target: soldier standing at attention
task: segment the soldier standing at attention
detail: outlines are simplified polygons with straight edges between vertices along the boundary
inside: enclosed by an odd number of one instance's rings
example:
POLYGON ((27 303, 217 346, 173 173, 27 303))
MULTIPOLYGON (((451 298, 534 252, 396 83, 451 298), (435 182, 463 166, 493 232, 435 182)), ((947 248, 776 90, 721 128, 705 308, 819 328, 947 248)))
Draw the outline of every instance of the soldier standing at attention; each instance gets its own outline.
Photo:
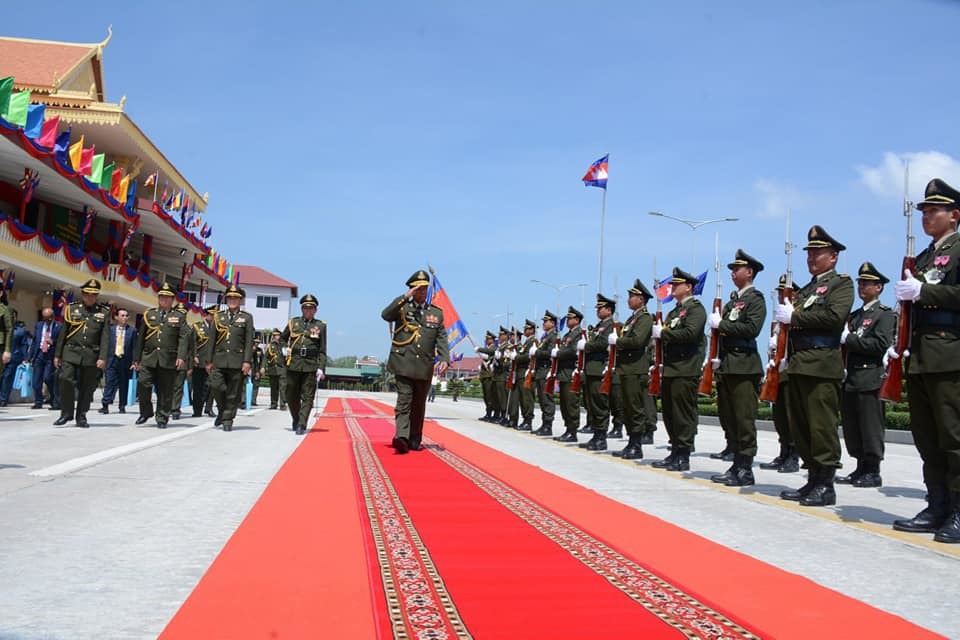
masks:
POLYGON ((654 467, 672 471, 689 471, 689 457, 694 445, 698 422, 697 392, 704 357, 706 312, 701 303, 693 295, 693 287, 699 281, 695 276, 675 267, 671 279, 671 293, 677 303, 664 319, 664 324, 655 324, 652 329, 653 337, 661 339, 663 346, 662 399, 663 420, 670 440, 671 452, 665 459, 653 463, 654 467))
POLYGON ((765 267, 757 260, 738 248, 733 262, 727 265, 736 290, 720 313, 713 311, 709 317, 710 328, 719 331, 719 341, 717 359, 710 363, 717 373, 717 398, 720 421, 728 440, 727 446, 733 453, 733 464, 725 473, 712 476, 711 481, 728 486, 749 486, 755 484, 752 466, 757 450, 756 418, 759 400, 759 389, 763 368, 756 339, 765 327, 766 303, 763 294, 753 286, 755 277, 765 267))
MULTIPOLYGON (((776 470, 780 473, 791 473, 799 471, 799 459, 790 428, 786 407, 786 400, 787 394, 786 387, 788 372, 784 369, 780 374, 778 389, 778 400, 772 405, 772 417, 778 437, 780 448, 778 455, 770 462, 758 464, 761 469, 776 470)), ((777 337, 773 333, 770 337, 768 353, 768 361, 772 361, 775 356, 777 345, 777 337)), ((777 292, 782 292, 786 286, 786 276, 781 274, 777 288, 777 292)), ((789 288, 794 292, 800 289, 792 281, 789 288)))
POLYGON ((53 424, 59 427, 74 418, 74 405, 76 401, 76 423, 80 428, 89 428, 86 415, 91 403, 94 392, 99 382, 99 370, 104 371, 108 354, 109 338, 109 327, 106 308, 97 302, 102 283, 95 279, 90 279, 81 286, 81 301, 71 303, 64 308, 64 325, 58 337, 55 349, 54 367, 60 369, 60 393, 61 415, 53 424))
POLYGON ((519 333, 515 327, 511 327, 508 346, 503 350, 507 375, 505 385, 509 382, 512 388, 506 389, 507 399, 507 407, 506 420, 501 424, 514 428, 518 427, 520 389, 518 381, 522 384, 522 379, 519 373, 520 367, 515 364, 519 347, 519 333))
POLYGON ((623 450, 614 452, 614 456, 630 459, 639 459, 643 458, 642 445, 642 437, 649 429, 645 407, 649 383, 650 354, 647 349, 652 333, 653 319, 644 306, 653 296, 638 278, 632 287, 628 291, 628 305, 633 313, 624 323, 619 337, 616 341, 616 364, 615 375, 620 379, 619 391, 629 443, 623 450))
MULTIPOLYGON (((898 530, 912 532, 935 532, 934 540, 943 543, 960 543, 960 390, 960 246, 957 228, 960 221, 960 193, 939 178, 927 184, 924 200, 917 205, 922 214, 922 228, 933 242, 917 256, 913 273, 904 274, 904 279, 895 284, 897 300, 912 302, 912 332, 909 357, 905 363, 906 383, 914 441, 923 461, 923 479, 927 489, 928 506, 913 518, 896 520, 892 526, 898 530)), ((887 357, 907 356, 890 349, 887 357)))
POLYGON ((510 368, 510 361, 508 356, 510 349, 509 331, 504 327, 500 325, 497 344, 493 360, 494 365, 493 372, 493 388, 496 400, 498 418, 495 418, 495 424, 508 425, 507 413, 509 397, 506 383, 510 368))
POLYGON ((318 299, 313 294, 306 294, 300 300, 302 316, 291 319, 281 335, 280 342, 289 345, 286 363, 286 400, 292 419, 292 428, 297 435, 304 435, 319 381, 324 378, 324 371, 327 361, 327 337, 326 324, 315 317, 318 305, 318 299))
POLYGON ((615 301, 597 293, 596 311, 599 321, 595 329, 589 336, 584 346, 585 358, 585 397, 587 405, 587 414, 588 424, 593 428, 593 437, 586 443, 578 445, 582 448, 593 451, 602 451, 607 449, 606 441, 610 418, 609 396, 599 392, 608 358, 609 336, 615 333, 612 316, 615 309, 615 301))
POLYGON ((532 424, 534 417, 534 388, 532 379, 529 389, 525 384, 525 376, 532 358, 536 358, 537 344, 535 335, 537 327, 533 321, 525 320, 523 331, 524 338, 517 348, 516 365, 516 380, 514 384, 514 392, 518 395, 519 403, 519 413, 522 420, 516 428, 521 431, 532 431, 532 424))
POLYGON ((406 280, 407 292, 393 300, 382 312, 381 317, 393 325, 392 341, 387 367, 395 375, 398 395, 395 410, 396 431, 392 443, 397 454, 404 454, 411 450, 421 450, 421 444, 426 400, 432 380, 435 362, 440 362, 440 375, 449 364, 449 349, 442 310, 438 307, 426 303, 427 288, 431 280, 425 271, 419 270, 406 280))
POLYGON ((134 369, 139 372, 138 383, 139 415, 134 424, 141 425, 154 415, 152 400, 153 386, 157 391, 156 422, 159 429, 166 429, 173 400, 173 389, 178 371, 185 370, 188 353, 188 328, 185 314, 174 308, 175 291, 169 283, 163 282, 157 293, 158 306, 143 313, 143 330, 139 332, 134 354, 134 369))
POLYGON ((496 338, 492 332, 487 331, 485 337, 485 346, 481 347, 475 347, 475 351, 481 359, 481 363, 479 373, 479 377, 485 409, 485 415, 479 419, 485 421, 494 421, 496 417, 495 393, 493 389, 493 357, 496 350, 495 342, 496 338))
MULTIPOLYGON (((0 357, 0 375, 6 366, 10 364, 12 354, 12 350, 14 326, 13 314, 8 306, 4 301, 0 300, 0 350, 2 350, 2 357, 0 357)), ((15 368, 19 363, 14 363, 15 368)))
POLYGON ((191 330, 188 321, 188 312, 185 305, 181 302, 177 302, 174 309, 183 316, 183 322, 187 326, 186 335, 187 346, 184 361, 184 367, 176 369, 174 380, 171 389, 171 396, 170 419, 177 420, 181 419, 181 408, 183 404, 184 384, 191 378, 197 349, 196 336, 195 332, 191 330))
POLYGON ((244 291, 235 285, 230 285, 224 294, 228 310, 214 312, 215 339, 208 342, 208 388, 217 403, 219 412, 215 424, 222 425, 224 431, 231 431, 236 414, 241 403, 243 376, 250 374, 255 329, 253 315, 239 308, 245 295, 244 291))
POLYGON ((535 362, 534 379, 535 390, 538 399, 541 412, 541 427, 533 434, 539 436, 552 436, 552 425, 555 415, 555 404, 553 390, 546 387, 546 380, 551 368, 551 353, 557 344, 557 333, 555 329, 557 318, 552 312, 546 311, 543 318, 544 337, 534 351, 535 362))
POLYGON ((269 408, 273 410, 278 409, 278 401, 280 410, 286 410, 286 359, 282 351, 281 341, 282 331, 274 329, 271 335, 271 341, 267 346, 261 371, 261 375, 266 374, 269 379, 271 399, 269 408))
POLYGON ((847 247, 833 239, 820 225, 815 225, 808 231, 807 264, 812 280, 795 294, 796 307, 789 301, 777 306, 776 321, 789 325, 787 404, 790 427, 800 456, 809 469, 808 482, 798 490, 781 491, 781 499, 796 501, 805 506, 825 506, 836 504, 834 479, 841 455, 838 427, 840 384, 843 377, 843 363, 840 351, 840 339, 853 303, 854 294, 852 282, 848 276, 835 271, 838 254, 847 247))
POLYGON ((212 314, 216 309, 215 305, 204 309, 203 319, 196 322, 191 326, 195 343, 194 358, 192 365, 193 373, 191 377, 193 412, 192 417, 201 417, 208 393, 208 375, 206 370, 209 354, 209 342, 215 334, 212 322, 212 314))
POLYGON ((566 317, 567 332, 561 341, 561 345, 552 349, 551 356, 557 358, 557 381, 559 385, 559 395, 561 415, 565 429, 564 433, 553 439, 559 442, 577 443, 577 434, 580 424, 580 393, 571 391, 571 385, 578 362, 578 356, 585 346, 585 333, 581 327, 583 313, 570 305, 566 317))

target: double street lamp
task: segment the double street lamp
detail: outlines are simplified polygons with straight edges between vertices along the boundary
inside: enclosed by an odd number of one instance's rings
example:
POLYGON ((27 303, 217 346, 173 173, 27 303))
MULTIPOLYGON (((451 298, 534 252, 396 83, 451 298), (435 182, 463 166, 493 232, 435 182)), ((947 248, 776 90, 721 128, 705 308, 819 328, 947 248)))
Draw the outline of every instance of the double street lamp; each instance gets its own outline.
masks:
POLYGON ((581 312, 585 304, 585 291, 586 283, 572 283, 560 285, 556 285, 535 279, 531 279, 530 282, 540 284, 546 286, 555 290, 557 295, 556 310, 558 317, 561 313, 560 304, 560 295, 563 290, 573 287, 582 287, 582 299, 581 312))
POLYGON ((696 266, 695 233, 697 228, 710 224, 722 222, 734 222, 739 220, 739 218, 731 217, 703 220, 695 220, 680 218, 668 215, 661 212, 653 211, 649 211, 649 215, 668 219, 676 221, 686 225, 691 228, 691 234, 692 238, 691 243, 692 258, 693 262, 692 269, 695 270, 696 266))

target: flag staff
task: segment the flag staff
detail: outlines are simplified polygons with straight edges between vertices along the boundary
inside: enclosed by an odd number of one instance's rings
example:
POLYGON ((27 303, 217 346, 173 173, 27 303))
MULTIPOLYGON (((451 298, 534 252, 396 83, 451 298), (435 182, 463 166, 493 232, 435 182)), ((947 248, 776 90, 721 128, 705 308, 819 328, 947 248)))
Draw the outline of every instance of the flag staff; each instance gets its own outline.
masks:
POLYGON ((605 153, 602 157, 591 164, 587 172, 582 179, 584 186, 592 186, 602 188, 603 192, 601 208, 600 242, 599 251, 598 286, 598 292, 602 291, 602 281, 605 226, 605 210, 609 160, 609 153, 605 153))
POLYGON ((603 189, 601 213, 599 261, 598 276, 598 292, 603 292, 602 280, 604 249, 605 223, 605 206, 607 190, 605 185, 603 189))

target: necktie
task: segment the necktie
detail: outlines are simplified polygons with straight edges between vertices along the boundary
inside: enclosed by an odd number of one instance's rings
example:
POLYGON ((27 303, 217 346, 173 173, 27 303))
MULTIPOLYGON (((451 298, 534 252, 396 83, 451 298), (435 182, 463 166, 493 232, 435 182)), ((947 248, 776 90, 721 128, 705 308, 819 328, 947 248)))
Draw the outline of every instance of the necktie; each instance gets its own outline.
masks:
POLYGON ((122 358, 124 353, 124 331, 122 326, 118 326, 117 331, 115 353, 116 358, 122 358))
POLYGON ((49 337, 50 329, 49 322, 44 323, 43 333, 41 341, 41 350, 44 354, 48 351, 50 342, 49 337))
POLYGON ((166 312, 164 311, 160 311, 160 321, 161 323, 165 322, 166 312))

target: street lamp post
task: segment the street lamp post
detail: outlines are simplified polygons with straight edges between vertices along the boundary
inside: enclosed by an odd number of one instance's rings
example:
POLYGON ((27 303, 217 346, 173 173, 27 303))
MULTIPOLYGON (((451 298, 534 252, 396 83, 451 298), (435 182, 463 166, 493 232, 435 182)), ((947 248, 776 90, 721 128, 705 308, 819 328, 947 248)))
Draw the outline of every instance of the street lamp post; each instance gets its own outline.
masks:
POLYGON ((695 272, 696 266, 695 237, 696 229, 709 224, 721 222, 734 222, 739 220, 739 218, 731 217, 703 220, 692 220, 675 217, 656 211, 649 211, 649 215, 657 217, 661 217, 679 222, 690 227, 692 234, 692 258, 693 262, 692 267, 695 272))
POLYGON ((559 318, 560 313, 560 295, 563 290, 572 287, 586 287, 587 283, 572 283, 561 285, 556 285, 535 279, 531 279, 530 282, 540 284, 546 286, 555 290, 557 298, 556 303, 556 311, 559 318))

